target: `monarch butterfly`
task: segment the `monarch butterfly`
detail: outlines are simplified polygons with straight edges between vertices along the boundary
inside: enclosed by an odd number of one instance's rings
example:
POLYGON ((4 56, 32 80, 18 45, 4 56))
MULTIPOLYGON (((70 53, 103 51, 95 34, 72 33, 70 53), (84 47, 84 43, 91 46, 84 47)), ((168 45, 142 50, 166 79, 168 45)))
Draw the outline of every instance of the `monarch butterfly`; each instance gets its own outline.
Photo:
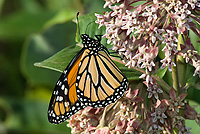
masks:
POLYGON ((48 118, 49 122, 55 124, 59 124, 65 121, 74 114, 85 107, 90 106, 95 108, 98 107, 104 107, 111 103, 113 103, 122 96, 126 89, 128 84, 127 79, 123 73, 119 69, 111 59, 108 54, 107 48, 103 46, 100 42, 101 42, 101 35, 95 35, 96 39, 91 38, 86 34, 81 34, 82 43, 84 46, 76 55, 71 61, 62 74, 57 82, 55 87, 49 104, 48 113, 48 118))

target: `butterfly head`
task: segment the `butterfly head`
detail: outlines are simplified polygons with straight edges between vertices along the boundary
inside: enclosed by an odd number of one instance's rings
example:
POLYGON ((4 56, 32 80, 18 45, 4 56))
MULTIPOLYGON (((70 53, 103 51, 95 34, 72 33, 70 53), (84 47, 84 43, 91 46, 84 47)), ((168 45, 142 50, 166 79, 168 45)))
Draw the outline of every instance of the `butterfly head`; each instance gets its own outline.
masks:
POLYGON ((88 38, 91 38, 86 34, 81 34, 81 36, 80 36, 83 42, 88 40, 88 38))
POLYGON ((83 42, 84 47, 89 48, 97 48, 102 47, 101 42, 100 43, 101 39, 98 37, 100 36, 96 36, 97 40, 89 37, 87 34, 81 34, 82 44, 83 42))

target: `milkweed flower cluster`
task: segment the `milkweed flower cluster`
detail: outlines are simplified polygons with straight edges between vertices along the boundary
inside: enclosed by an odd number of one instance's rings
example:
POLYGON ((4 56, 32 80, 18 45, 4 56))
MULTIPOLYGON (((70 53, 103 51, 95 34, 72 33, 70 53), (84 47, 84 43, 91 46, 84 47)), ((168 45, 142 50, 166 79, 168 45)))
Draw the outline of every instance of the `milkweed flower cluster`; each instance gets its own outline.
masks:
POLYGON ((104 109, 102 108, 95 109, 90 107, 80 111, 69 120, 68 126, 72 128, 73 133, 115 134, 126 133, 134 134, 143 133, 147 133, 151 134, 156 133, 172 133, 175 131, 180 134, 190 133, 190 129, 185 124, 185 119, 195 120, 198 125, 200 125, 200 115, 195 110, 185 99, 187 95, 185 85, 181 87, 179 85, 179 91, 177 91, 176 87, 171 87, 163 81, 164 85, 160 83, 159 78, 154 75, 159 69, 163 69, 167 67, 170 72, 174 73, 172 69, 177 67, 177 62, 176 60, 178 56, 182 57, 186 63, 188 63, 195 68, 193 75, 200 77, 200 58, 191 41, 189 35, 189 30, 192 31, 200 38, 200 31, 195 23, 200 24, 199 12, 200 10, 200 1, 196 0, 149 0, 145 1, 141 0, 105 0, 104 8, 108 7, 112 10, 103 14, 95 14, 97 18, 96 23, 98 23, 99 27, 106 26, 106 32, 103 37, 107 38, 107 43, 113 45, 112 49, 117 52, 123 57, 123 61, 127 67, 142 70, 142 75, 139 77, 144 79, 144 81, 138 85, 134 85, 134 81, 129 83, 129 88, 125 93, 123 97, 114 104, 104 109), (133 6, 136 2, 143 2, 141 5, 133 6), (159 51, 163 52, 164 56, 159 56, 159 51))
POLYGON ((119 0, 115 1, 111 0, 106 0, 105 8, 107 6, 113 11, 104 13, 104 15, 96 14, 97 20, 96 22, 99 23, 99 27, 104 26, 106 27, 106 34, 103 36, 108 39, 107 43, 112 42, 113 46, 113 50, 120 52, 120 54, 125 56, 127 61, 127 66, 131 67, 135 67, 144 68, 148 73, 152 72, 155 65, 154 61, 158 54, 158 50, 161 49, 165 52, 165 57, 159 61, 162 63, 161 69, 167 66, 171 72, 172 66, 176 66, 173 60, 174 56, 179 55, 183 55, 187 62, 191 60, 190 64, 196 68, 194 75, 200 75, 200 71, 199 64, 200 57, 192 46, 191 42, 188 36, 188 30, 190 29, 200 38, 200 32, 196 25, 193 21, 194 20, 198 23, 200 23, 198 11, 200 10, 200 3, 196 0, 187 0, 189 1, 181 0, 163 0, 159 1, 157 0, 149 1, 145 2, 141 5, 134 7, 131 5, 142 0, 119 0), (181 44, 182 49, 179 52, 177 49, 178 35, 181 34, 184 38, 183 44, 181 44), (117 5, 113 5, 117 3, 117 5))

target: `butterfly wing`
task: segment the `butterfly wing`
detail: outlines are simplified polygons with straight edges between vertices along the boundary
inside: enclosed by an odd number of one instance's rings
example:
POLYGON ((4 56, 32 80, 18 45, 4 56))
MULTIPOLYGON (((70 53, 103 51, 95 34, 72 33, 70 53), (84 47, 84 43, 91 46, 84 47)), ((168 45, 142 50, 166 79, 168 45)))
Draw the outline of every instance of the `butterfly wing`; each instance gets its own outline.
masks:
POLYGON ((127 79, 124 75, 115 64, 104 50, 98 51, 98 55, 90 54, 90 50, 86 49, 84 53, 83 54, 79 67, 76 83, 77 87, 77 95, 80 101, 86 105, 94 107, 104 107, 111 103, 113 103, 122 96, 125 91, 127 88, 127 79))
POLYGON ((81 61, 82 55, 85 49, 81 49, 79 52, 71 61, 60 77, 55 87, 49 104, 48 113, 48 118, 49 122, 55 124, 59 124, 63 122, 73 115, 74 114, 85 107, 77 98, 76 87, 76 81, 77 73, 80 61, 81 61))

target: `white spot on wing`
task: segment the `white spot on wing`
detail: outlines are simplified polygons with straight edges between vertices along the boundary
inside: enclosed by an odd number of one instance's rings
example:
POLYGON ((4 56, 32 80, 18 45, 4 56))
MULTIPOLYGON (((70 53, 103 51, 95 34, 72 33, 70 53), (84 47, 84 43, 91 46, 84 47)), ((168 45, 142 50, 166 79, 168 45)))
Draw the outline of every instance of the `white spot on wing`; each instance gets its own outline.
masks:
POLYGON ((66 70, 62 73, 66 74, 67 72, 67 70, 66 70))
POLYGON ((65 85, 62 85, 61 88, 63 91, 65 87, 65 85))
POLYGON ((63 101, 63 97, 61 95, 59 98, 59 101, 63 101))
POLYGON ((69 89, 65 88, 65 92, 64 92, 66 96, 68 94, 68 90, 69 89))
POLYGON ((64 104, 66 108, 67 107, 69 106, 69 102, 65 102, 64 104))

